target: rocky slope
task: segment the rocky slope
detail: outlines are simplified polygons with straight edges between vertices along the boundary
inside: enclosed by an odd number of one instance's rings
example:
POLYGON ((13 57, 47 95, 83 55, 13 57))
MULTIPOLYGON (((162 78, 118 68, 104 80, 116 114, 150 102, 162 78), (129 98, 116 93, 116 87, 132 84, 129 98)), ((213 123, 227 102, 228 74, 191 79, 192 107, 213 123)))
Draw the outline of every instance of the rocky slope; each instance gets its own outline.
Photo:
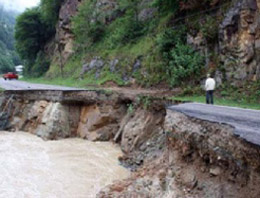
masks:
POLYGON ((239 1, 235 3, 227 13, 225 18, 220 26, 220 42, 219 42, 221 57, 227 72, 226 73, 228 79, 234 79, 236 83, 241 83, 245 80, 257 80, 260 78, 260 74, 259 49, 260 45, 259 30, 259 16, 260 2, 256 0, 247 0, 245 1, 239 1))
MULTIPOLYGON (((71 18, 76 15, 78 6, 79 6, 80 0, 67 0, 63 5, 60 10, 59 14, 59 18, 56 30, 55 40, 57 41, 54 53, 55 54, 56 54, 59 58, 61 54, 63 60, 62 61, 66 62, 69 56, 74 52, 73 49, 73 39, 74 37, 71 30, 71 18)), ((56 60, 57 62, 60 60, 56 60)), ((58 57, 53 57, 56 58, 58 57)))
MULTIPOLYGON (((173 28, 179 23, 183 23, 191 30, 186 33, 187 43, 206 57, 204 70, 208 72, 213 72, 219 84, 227 82, 237 86, 242 86, 244 81, 256 81, 260 79, 260 61, 258 57, 259 49, 259 15, 260 3, 256 0, 237 0, 232 2, 226 1, 210 1, 210 4, 202 4, 202 10, 198 8, 196 1, 180 2, 181 8, 180 16, 172 17, 168 22, 173 28), (198 17, 199 12, 201 16, 193 23, 199 23, 199 28, 191 26, 189 21, 193 17, 198 17), (213 17, 215 21, 213 22, 211 27, 207 24, 213 17)), ((61 8, 57 27, 56 40, 57 40, 55 53, 52 67, 48 73, 48 76, 53 76, 55 72, 55 65, 60 64, 60 53, 62 56, 62 60, 68 72, 73 71, 78 74, 73 77, 83 79, 90 74, 94 74, 94 79, 102 78, 101 73, 108 70, 112 73, 118 73, 124 83, 135 84, 139 77, 132 74, 135 73, 140 73, 144 82, 148 77, 150 72, 157 72, 148 70, 152 65, 149 61, 149 56, 156 56, 150 51, 143 50, 143 53, 132 56, 125 55, 125 52, 108 55, 100 54, 100 50, 86 53, 80 61, 73 61, 73 59, 79 55, 73 51, 77 48, 75 44, 75 36, 72 32, 72 17, 76 15, 81 3, 77 0, 66 0, 61 8), (74 64, 74 68, 70 67, 74 64)), ((106 26, 122 16, 119 6, 119 2, 115 0, 97 0, 93 10, 99 18, 98 19, 106 26)), ((152 1, 142 0, 138 1, 138 20, 147 22, 153 18, 159 18, 158 10, 150 5, 152 1)), ((155 42, 151 47, 156 48, 155 42)), ((141 38, 144 40, 149 36, 141 38)))

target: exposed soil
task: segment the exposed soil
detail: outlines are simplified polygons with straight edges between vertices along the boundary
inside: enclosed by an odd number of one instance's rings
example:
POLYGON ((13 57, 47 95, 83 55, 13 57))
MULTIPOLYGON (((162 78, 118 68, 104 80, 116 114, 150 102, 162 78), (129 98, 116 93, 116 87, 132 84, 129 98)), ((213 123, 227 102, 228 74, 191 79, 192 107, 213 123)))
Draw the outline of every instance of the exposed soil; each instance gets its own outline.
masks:
POLYGON ((122 160, 128 164, 138 164, 138 159, 145 159, 143 164, 135 171, 129 179, 118 182, 108 187, 101 192, 98 197, 161 197, 171 197, 214 198, 218 198, 222 197, 226 198, 241 198, 248 197, 252 198, 259 197, 260 191, 258 187, 260 182, 259 166, 260 148, 234 136, 230 126, 217 124, 189 118, 179 113, 173 112, 168 112, 165 121, 164 129, 167 133, 159 132, 157 137, 146 140, 149 146, 147 149, 141 149, 125 156, 122 160), (155 155, 152 149, 161 144, 161 151, 155 155), (144 158, 143 153, 146 153, 144 158))
POLYGON ((169 197, 218 198, 222 197, 227 198, 254 198, 260 196, 260 146, 253 145, 234 135, 233 128, 227 125, 218 124, 187 117, 183 114, 165 109, 166 101, 161 98, 155 97, 158 92, 113 88, 109 91, 24 91, 5 92, 1 99, 1 110, 5 112, 1 117, 0 124, 6 129, 13 131, 23 130, 39 136, 45 139, 56 139, 72 137, 76 136, 94 141, 114 141, 120 145, 124 155, 119 158, 121 164, 133 171, 132 175, 126 180, 116 182, 100 192, 97 196, 103 198, 114 197, 140 198, 147 197, 169 197))

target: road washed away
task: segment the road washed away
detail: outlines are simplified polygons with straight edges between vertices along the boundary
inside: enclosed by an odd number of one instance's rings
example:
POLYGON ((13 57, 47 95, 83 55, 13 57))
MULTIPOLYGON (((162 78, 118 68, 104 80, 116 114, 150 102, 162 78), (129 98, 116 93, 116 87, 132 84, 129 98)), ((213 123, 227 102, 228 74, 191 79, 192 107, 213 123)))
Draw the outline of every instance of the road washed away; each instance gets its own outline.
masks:
POLYGON ((124 168, 118 164, 118 158, 121 154, 120 149, 111 143, 90 142, 82 139, 75 138, 56 141, 44 141, 40 138, 30 134, 21 132, 12 133, 0 132, 0 168, 1 172, 0 177, 0 197, 18 198, 70 198, 74 197, 81 198, 91 198, 96 196, 100 189, 116 180, 125 178, 129 176, 129 172, 124 168))
POLYGON ((195 103, 187 103, 183 104, 169 107, 169 109, 183 113, 191 117, 194 117, 200 119, 218 123, 222 123, 230 125, 234 127, 234 133, 247 141, 260 146, 260 110, 255 110, 245 109, 233 107, 226 107, 222 106, 210 105, 195 103))

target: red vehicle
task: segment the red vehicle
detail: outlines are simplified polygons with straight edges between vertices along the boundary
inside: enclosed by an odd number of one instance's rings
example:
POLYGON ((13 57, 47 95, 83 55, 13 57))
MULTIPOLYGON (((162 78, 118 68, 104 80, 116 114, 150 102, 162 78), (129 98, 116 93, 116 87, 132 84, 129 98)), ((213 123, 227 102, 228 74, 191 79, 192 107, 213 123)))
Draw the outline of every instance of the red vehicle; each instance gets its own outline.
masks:
POLYGON ((8 80, 14 79, 18 79, 18 75, 12 72, 9 72, 3 75, 4 80, 10 79, 8 80))

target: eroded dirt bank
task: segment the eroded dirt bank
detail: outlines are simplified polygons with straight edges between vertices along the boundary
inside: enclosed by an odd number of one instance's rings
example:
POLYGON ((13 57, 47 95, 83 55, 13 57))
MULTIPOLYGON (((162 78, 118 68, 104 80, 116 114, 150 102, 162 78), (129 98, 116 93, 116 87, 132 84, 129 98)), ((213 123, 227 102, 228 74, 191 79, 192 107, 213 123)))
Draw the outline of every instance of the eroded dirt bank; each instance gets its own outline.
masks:
POLYGON ((45 139, 57 139, 76 136, 94 141, 98 140, 105 141, 113 141, 119 144, 124 154, 120 159, 121 163, 133 171, 130 177, 123 181, 116 182, 102 190, 97 196, 105 198, 110 197, 207 197, 213 198, 228 197, 240 198, 249 197, 260 197, 260 147, 246 142, 234 135, 232 127, 191 118, 184 115, 170 110, 166 110, 165 106, 167 102, 143 95, 129 96, 112 92, 98 91, 57 92, 53 91, 36 91, 28 93, 22 91, 18 92, 6 92, 2 99, 1 127, 12 131, 23 130, 39 136, 45 139))

